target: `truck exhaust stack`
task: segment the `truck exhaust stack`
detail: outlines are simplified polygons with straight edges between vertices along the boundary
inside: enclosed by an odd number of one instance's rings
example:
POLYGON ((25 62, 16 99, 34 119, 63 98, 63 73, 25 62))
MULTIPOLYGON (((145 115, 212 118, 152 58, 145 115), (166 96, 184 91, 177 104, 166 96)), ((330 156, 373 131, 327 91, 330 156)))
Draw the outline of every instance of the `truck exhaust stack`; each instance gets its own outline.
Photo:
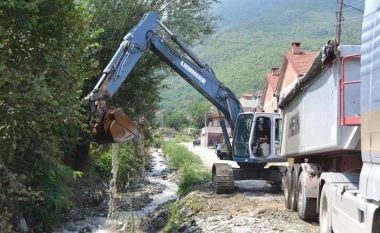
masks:
POLYGON ((95 125, 92 129, 92 134, 95 142, 100 144, 115 143, 126 142, 131 140, 137 137, 142 133, 142 129, 139 124, 129 119, 129 118, 121 108, 116 109, 108 108, 101 121, 95 125))

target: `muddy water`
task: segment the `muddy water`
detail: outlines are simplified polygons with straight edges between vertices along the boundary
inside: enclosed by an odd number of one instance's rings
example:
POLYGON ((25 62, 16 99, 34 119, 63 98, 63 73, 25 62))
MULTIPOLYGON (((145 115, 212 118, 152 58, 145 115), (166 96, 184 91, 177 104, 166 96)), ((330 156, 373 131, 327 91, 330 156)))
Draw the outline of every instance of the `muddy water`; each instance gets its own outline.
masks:
MULTIPOLYGON (((116 211, 114 198, 111 198, 109 202, 109 209, 108 213, 104 213, 98 214, 109 217, 87 217, 83 220, 68 222, 56 229, 54 232, 59 232, 70 233, 82 231, 85 229, 99 233, 128 232, 127 228, 133 226, 140 220, 156 210, 161 205, 177 198, 176 193, 178 188, 177 184, 173 181, 166 179, 165 171, 168 169, 165 158, 164 158, 160 149, 156 149, 151 151, 152 163, 152 167, 151 171, 146 173, 146 178, 149 182, 158 186, 163 186, 164 188, 162 192, 156 193, 150 196, 151 201, 142 208, 138 210, 122 211, 116 211)), ((117 195, 116 190, 114 187, 114 181, 111 180, 110 185, 110 197, 114 197, 117 195)), ((113 172, 117 173, 117 164, 118 166, 117 158, 115 158, 113 172)), ((113 155, 116 156, 118 149, 116 145, 115 148, 113 146, 113 155)), ((132 203, 127 203, 125 204, 129 205, 132 203)))
POLYGON ((110 195, 108 206, 108 213, 107 218, 110 219, 112 218, 116 208, 115 198, 117 194, 117 184, 116 186, 118 172, 119 168, 119 152, 120 146, 118 143, 114 143, 113 145, 112 143, 112 167, 111 174, 112 172, 112 177, 110 181, 109 195, 110 195))

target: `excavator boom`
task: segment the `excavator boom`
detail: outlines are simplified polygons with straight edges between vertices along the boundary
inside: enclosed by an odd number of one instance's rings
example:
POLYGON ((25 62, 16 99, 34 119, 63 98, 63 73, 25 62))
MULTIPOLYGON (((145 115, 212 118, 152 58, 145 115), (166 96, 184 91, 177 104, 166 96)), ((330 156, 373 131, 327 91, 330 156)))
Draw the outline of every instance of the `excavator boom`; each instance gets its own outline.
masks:
MULTIPOLYGON (((113 96, 128 77, 133 68, 146 50, 150 49, 215 106, 222 114, 230 126, 233 131, 239 114, 243 110, 239 101, 234 94, 217 79, 213 71, 207 64, 194 54, 192 50, 165 26, 160 20, 160 16, 153 12, 148 12, 142 19, 124 38, 118 49, 108 65, 104 70, 100 79, 94 88, 85 99, 90 101, 94 139, 100 143, 119 142, 130 140, 139 132, 139 127, 138 123, 132 121, 123 113, 121 109, 111 109, 106 105, 107 100, 113 96), (170 39, 179 47, 180 51, 178 51, 165 42, 163 38, 156 33, 157 27, 161 27, 170 35, 170 39)), ((223 119, 221 125, 226 143, 231 148, 228 134, 223 119)))

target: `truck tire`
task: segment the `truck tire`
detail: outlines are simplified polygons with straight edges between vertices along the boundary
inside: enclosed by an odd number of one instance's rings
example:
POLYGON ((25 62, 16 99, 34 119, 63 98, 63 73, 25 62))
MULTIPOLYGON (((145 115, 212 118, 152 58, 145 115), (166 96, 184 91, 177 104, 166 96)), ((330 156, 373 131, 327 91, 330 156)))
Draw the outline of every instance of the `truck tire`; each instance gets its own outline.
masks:
POLYGON ((288 168, 284 177, 284 182, 283 186, 284 188, 284 193, 285 207, 288 209, 290 209, 290 203, 291 191, 291 168, 288 168))
POLYGON ((306 186, 304 176, 305 176, 305 172, 301 171, 301 172, 298 179, 298 203, 297 208, 298 216, 303 220, 313 220, 317 219, 317 199, 315 198, 307 198, 306 195, 306 190, 305 192, 306 186))
POLYGON ((332 233, 331 218, 331 211, 329 205, 330 199, 329 201, 327 193, 328 189, 328 185, 326 184, 325 184, 322 189, 321 195, 320 197, 319 216, 320 233, 332 233))
POLYGON ((380 209, 377 209, 374 215, 373 222, 374 220, 373 227, 373 233, 380 233, 380 209))
POLYGON ((296 211, 297 211, 298 197, 298 177, 299 165, 295 164, 291 176, 291 189, 290 206, 291 210, 296 211))

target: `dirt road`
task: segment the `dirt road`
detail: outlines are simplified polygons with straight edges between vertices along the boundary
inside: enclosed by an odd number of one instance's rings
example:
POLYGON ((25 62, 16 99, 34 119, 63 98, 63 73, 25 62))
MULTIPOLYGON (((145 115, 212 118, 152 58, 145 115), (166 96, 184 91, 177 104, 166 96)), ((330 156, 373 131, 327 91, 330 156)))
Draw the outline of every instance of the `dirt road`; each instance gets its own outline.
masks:
MULTIPOLYGON (((286 232, 290 233, 300 232, 315 233, 319 232, 318 222, 306 222, 299 219, 297 213, 286 209, 284 205, 283 194, 278 192, 274 192, 270 186, 263 181, 235 181, 235 185, 239 188, 234 194, 226 195, 217 195, 212 193, 211 188, 207 190, 192 192, 193 198, 201 200, 201 202, 206 204, 204 209, 195 215, 188 223, 184 223, 183 232, 265 232, 286 232)), ((211 169, 213 162, 227 162, 219 160, 212 149, 201 147, 193 147, 191 143, 184 143, 183 145, 201 158, 206 168, 211 169)), ((232 166, 237 167, 236 163, 228 161, 232 166)))

